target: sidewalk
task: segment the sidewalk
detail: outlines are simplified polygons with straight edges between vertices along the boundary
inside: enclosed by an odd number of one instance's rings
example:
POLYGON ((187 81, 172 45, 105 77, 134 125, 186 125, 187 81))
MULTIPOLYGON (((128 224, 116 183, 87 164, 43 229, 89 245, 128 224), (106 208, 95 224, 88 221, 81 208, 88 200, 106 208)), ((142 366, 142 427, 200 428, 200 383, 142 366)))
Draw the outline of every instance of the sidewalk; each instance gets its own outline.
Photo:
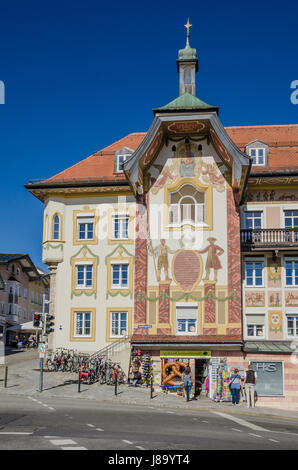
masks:
POLYGON ((137 405, 158 408, 164 408, 192 410, 213 410, 235 414, 240 414, 250 416, 278 417, 288 419, 298 420, 298 412, 265 407, 247 408, 245 403, 241 403, 236 407, 224 402, 217 403, 207 398, 201 397, 194 401, 186 402, 184 398, 171 393, 154 392, 151 400, 150 388, 145 386, 133 387, 126 384, 118 385, 118 393, 115 397, 115 387, 96 383, 92 385, 81 384, 81 392, 78 394, 78 376, 74 373, 52 372, 43 372, 43 393, 38 392, 40 376, 38 352, 34 351, 24 351, 6 356, 6 364, 8 368, 8 381, 7 388, 4 388, 4 367, 0 365, 0 394, 11 395, 39 396, 45 398, 68 398, 84 400, 91 400, 100 402, 119 403, 130 405, 137 405))

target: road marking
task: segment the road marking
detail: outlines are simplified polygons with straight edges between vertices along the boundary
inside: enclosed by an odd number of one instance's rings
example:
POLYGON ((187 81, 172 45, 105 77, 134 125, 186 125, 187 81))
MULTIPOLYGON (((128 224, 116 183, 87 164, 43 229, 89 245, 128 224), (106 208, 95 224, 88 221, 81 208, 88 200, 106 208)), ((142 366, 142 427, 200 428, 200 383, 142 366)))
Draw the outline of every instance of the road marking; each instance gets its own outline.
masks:
POLYGON ((1 435, 29 435, 33 434, 33 432, 0 432, 1 435))
POLYGON ((88 450, 87 448, 83 447, 61 447, 62 450, 88 450))
POLYGON ((141 450, 147 450, 143 447, 141 446, 137 446, 135 447, 141 450))
POLYGON ((61 439, 59 440, 51 440, 50 442, 55 445, 59 446, 63 446, 67 445, 76 444, 76 442, 70 439, 66 439, 62 440, 61 439))
POLYGON ((92 424, 88 424, 86 425, 92 428, 94 428, 96 426, 92 424))
POLYGON ((260 438, 262 438, 262 436, 252 433, 249 433, 249 435, 260 438))
POLYGON ((272 439, 270 439, 268 440, 276 443, 279 443, 280 441, 272 439))
POLYGON ((60 436, 43 436, 44 438, 49 439, 56 439, 60 436))
POLYGON ((236 428, 232 428, 232 430, 240 432, 244 432, 243 431, 236 428))
POLYGON ((55 409, 51 407, 49 407, 48 406, 49 410, 55 411, 55 409))
POLYGON ((168 414, 175 414, 175 412, 169 411, 165 412, 168 414))
POLYGON ((130 445, 134 444, 130 441, 126 440, 122 440, 122 442, 124 442, 128 444, 132 444, 130 445))
POLYGON ((96 428, 97 431, 105 431, 101 428, 96 428))
POLYGON ((253 430, 258 431, 267 431, 267 430, 261 427, 251 423, 243 419, 235 417, 225 413, 217 412, 213 411, 212 413, 233 421, 245 427, 247 427, 253 430))
POLYGON ((208 421, 206 421, 202 420, 203 423, 208 423, 208 421))

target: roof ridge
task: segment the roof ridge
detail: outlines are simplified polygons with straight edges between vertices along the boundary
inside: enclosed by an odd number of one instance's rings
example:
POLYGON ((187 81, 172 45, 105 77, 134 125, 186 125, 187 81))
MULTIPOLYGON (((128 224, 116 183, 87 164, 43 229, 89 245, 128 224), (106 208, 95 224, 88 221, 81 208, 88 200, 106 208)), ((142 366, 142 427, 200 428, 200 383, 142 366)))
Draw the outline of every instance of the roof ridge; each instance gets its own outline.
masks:
POLYGON ((256 125, 238 126, 224 126, 225 129, 245 128, 258 128, 263 127, 261 128, 276 127, 298 127, 298 124, 277 124, 267 125, 263 124, 265 125, 256 125))

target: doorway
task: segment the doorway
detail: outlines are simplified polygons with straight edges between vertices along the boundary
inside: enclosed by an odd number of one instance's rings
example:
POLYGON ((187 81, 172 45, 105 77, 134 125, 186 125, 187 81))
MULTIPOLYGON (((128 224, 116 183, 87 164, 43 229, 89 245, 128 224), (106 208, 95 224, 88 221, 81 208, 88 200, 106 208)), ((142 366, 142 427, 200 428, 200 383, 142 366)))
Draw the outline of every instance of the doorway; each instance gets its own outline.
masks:
POLYGON ((194 393, 195 397, 204 396, 205 398, 205 394, 202 395, 202 389, 204 389, 204 385, 209 373, 209 359, 195 359, 195 386, 194 393))

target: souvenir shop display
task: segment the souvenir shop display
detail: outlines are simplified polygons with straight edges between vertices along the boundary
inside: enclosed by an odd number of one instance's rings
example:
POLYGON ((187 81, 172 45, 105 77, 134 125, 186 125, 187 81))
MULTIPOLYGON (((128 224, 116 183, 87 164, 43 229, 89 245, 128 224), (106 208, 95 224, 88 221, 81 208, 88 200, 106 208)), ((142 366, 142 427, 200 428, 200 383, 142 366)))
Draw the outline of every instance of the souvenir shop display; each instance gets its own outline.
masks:
POLYGON ((216 384, 216 388, 213 395, 213 400, 217 402, 227 402, 231 401, 231 393, 229 388, 230 378, 230 372, 227 366, 227 363, 225 359, 221 359, 220 362, 217 372, 216 384))
POLYGON ((148 387, 150 383, 150 382, 152 367, 151 361, 151 357, 149 353, 145 353, 142 359, 142 368, 143 376, 147 385, 148 387))

